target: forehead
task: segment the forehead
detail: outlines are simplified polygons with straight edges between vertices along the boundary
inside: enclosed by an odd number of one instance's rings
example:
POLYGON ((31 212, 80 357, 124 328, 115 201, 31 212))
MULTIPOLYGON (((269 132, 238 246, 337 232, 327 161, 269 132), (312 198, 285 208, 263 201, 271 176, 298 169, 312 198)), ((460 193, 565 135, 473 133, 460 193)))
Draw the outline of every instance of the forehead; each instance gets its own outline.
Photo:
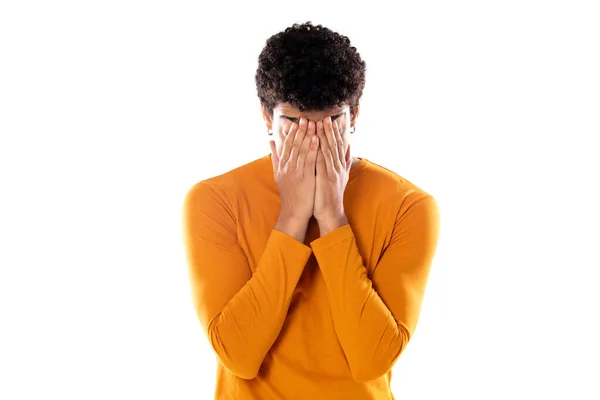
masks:
POLYGON ((273 110, 278 114, 296 118, 302 117, 306 117, 308 119, 318 120, 322 119, 326 117, 336 115, 344 112, 350 107, 347 105, 341 106, 336 106, 328 108, 321 110, 314 110, 300 111, 295 107, 287 103, 279 103, 273 110))

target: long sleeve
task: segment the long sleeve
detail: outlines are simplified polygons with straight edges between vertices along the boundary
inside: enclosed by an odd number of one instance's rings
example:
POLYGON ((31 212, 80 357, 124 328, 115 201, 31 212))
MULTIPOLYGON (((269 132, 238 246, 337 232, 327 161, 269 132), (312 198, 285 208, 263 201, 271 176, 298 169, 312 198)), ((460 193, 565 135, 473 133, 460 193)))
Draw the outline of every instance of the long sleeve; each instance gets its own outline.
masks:
POLYGON ((257 375, 264 358, 277 338, 286 317, 294 289, 312 252, 310 248, 285 233, 272 229, 264 251, 254 274, 252 274, 247 258, 237 240, 236 220, 226 195, 218 186, 203 180, 191 188, 184 200, 183 215, 183 236, 193 301, 197 315, 211 345, 223 366, 236 376, 245 379, 253 379, 257 375))
POLYGON ((437 203, 431 195, 425 195, 398 213, 390 241, 380 258, 369 280, 350 224, 346 224, 311 242, 313 250, 326 284, 335 330, 349 364, 354 379, 363 382, 378 378, 390 370, 413 334, 419 317, 426 284, 437 244, 439 232, 439 211, 437 203))

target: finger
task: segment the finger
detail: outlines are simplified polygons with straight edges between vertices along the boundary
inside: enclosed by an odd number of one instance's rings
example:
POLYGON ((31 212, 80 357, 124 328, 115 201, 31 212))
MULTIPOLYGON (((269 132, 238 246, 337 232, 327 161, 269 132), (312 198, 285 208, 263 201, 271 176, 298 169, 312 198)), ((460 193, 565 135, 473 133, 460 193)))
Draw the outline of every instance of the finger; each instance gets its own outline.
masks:
POLYGON ((335 173, 335 167, 328 142, 328 141, 324 132, 323 131, 323 136, 324 136, 323 140, 320 140, 320 152, 321 152, 324 159, 325 167, 328 174, 332 174, 335 173))
POLYGON ((341 130, 338 125, 337 121, 333 121, 332 125, 334 136, 336 140, 336 150, 335 154, 336 154, 339 160, 341 168, 345 169, 346 165, 345 158, 346 154, 345 153, 344 144, 343 140, 341 136, 341 130))
POLYGON ((299 150, 299 154, 296 167, 299 169, 303 169, 305 167, 306 159, 312 139, 315 135, 315 125, 313 121, 309 121, 306 133, 304 137, 299 150))
POLYGON ((274 141, 269 141, 270 146, 271 150, 271 158, 274 172, 276 172, 278 169, 279 163, 279 159, 277 155, 276 146, 274 141))
POLYGON ((330 117, 326 117, 324 120, 324 127, 325 133, 329 147, 328 151, 324 153, 325 158, 328 159, 328 152, 332 161, 332 165, 335 169, 339 171, 340 167, 340 163, 338 157, 339 157, 337 147, 337 143, 333 129, 332 122, 330 117))
POLYGON ((327 173, 329 169, 325 159, 324 155, 327 150, 328 146, 328 141, 324 129, 324 121, 318 121, 317 126, 317 135, 319 138, 319 151, 318 160, 321 160, 323 169, 322 173, 327 173))
POLYGON ((293 142, 297 131, 299 127, 295 122, 291 124, 290 129, 286 135, 284 139, 282 151, 281 155, 279 159, 282 164, 286 164, 290 156, 293 142))
POLYGON ((297 130, 291 147, 290 158, 288 159, 288 163, 290 166, 297 167, 300 150, 305 134, 306 135, 308 122, 306 118, 301 118, 300 121, 299 126, 297 130))
MULTIPOLYGON (((325 159, 322 152, 319 147, 316 152, 317 153, 316 162, 316 174, 319 175, 326 175, 327 173, 327 169, 325 161, 325 159)), ((319 141, 321 141, 320 138, 319 141)))
POLYGON ((328 144, 327 138, 326 138, 324 130, 324 125, 323 121, 319 121, 317 122, 316 131, 317 135, 319 138, 318 160, 322 160, 324 169, 323 172, 324 174, 327 170, 327 167, 325 163, 325 160, 323 156, 323 151, 328 144))
POLYGON ((311 137, 309 149, 306 159, 305 166, 305 176, 313 175, 314 177, 317 157, 319 152, 319 139, 316 134, 311 137))

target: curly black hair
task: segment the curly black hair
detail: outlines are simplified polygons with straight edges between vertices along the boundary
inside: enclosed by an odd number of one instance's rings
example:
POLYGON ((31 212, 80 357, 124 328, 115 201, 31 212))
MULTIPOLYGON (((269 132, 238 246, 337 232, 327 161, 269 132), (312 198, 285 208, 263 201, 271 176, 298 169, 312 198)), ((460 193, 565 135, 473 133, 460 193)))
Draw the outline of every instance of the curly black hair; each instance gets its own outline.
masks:
POLYGON ((270 37, 258 58, 258 66, 255 79, 259 99, 271 115, 275 106, 282 101, 288 103, 301 111, 321 110, 345 104, 350 105, 350 112, 354 114, 364 88, 366 65, 355 47, 351 46, 349 38, 320 25, 315 26, 309 21, 302 24, 296 24, 270 37))

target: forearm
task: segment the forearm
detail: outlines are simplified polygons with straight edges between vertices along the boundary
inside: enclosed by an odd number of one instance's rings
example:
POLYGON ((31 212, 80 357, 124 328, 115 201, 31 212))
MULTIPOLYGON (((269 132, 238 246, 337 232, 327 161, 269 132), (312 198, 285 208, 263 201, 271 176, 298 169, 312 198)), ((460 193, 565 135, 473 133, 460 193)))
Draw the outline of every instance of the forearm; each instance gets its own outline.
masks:
POLYGON ((274 229, 256 271, 251 278, 230 300, 222 311, 209 325, 208 332, 211 344, 218 355, 223 365, 237 375, 245 379, 251 379, 256 376, 264 358, 277 338, 285 320, 294 289, 311 252, 310 248, 274 229))
POLYGON ((361 381, 366 381, 381 376, 391 368, 409 340, 408 330, 398 323, 373 287, 366 274, 366 269, 359 260, 347 271, 333 267, 323 273, 327 287, 332 316, 337 335, 348 359, 354 379, 361 381))
MULTIPOLYGON (((326 284, 332 316, 337 336, 348 360, 353 377, 359 382, 374 379, 386 373, 393 365, 409 340, 409 331, 397 321, 375 290, 360 256, 354 239, 348 237, 333 247, 314 246, 313 249, 326 284)), ((348 226, 342 229, 351 229, 348 226)))

